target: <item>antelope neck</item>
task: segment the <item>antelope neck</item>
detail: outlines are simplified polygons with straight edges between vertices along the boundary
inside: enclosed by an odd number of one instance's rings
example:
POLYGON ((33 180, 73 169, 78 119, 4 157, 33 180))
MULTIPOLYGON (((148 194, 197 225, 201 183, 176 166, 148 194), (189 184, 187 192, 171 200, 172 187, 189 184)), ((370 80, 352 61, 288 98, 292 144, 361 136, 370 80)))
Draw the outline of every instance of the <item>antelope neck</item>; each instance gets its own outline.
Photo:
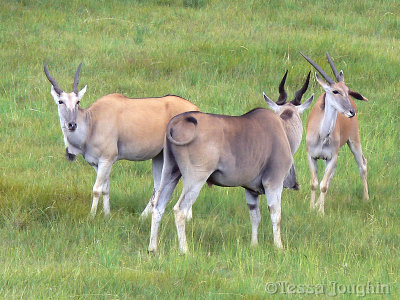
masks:
POLYGON ((319 135, 322 140, 324 140, 329 137, 329 136, 333 131, 335 127, 337 118, 338 111, 334 108, 332 104, 331 104, 333 100, 330 95, 326 93, 325 96, 325 101, 324 114, 320 129, 319 131, 319 135))
POLYGON ((303 127, 302 126, 302 122, 300 116, 297 114, 293 114, 293 115, 290 119, 284 120, 283 121, 284 128, 290 144, 292 154, 295 154, 301 142, 302 136, 303 127))

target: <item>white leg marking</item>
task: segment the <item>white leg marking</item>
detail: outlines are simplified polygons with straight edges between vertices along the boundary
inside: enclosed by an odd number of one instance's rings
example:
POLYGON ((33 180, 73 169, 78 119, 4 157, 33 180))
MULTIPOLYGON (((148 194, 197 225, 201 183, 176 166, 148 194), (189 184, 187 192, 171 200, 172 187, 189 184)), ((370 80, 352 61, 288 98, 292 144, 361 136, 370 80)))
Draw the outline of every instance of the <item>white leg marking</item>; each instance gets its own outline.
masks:
POLYGON ((145 218, 150 215, 153 207, 152 204, 156 191, 158 191, 160 184, 162 174, 163 162, 164 161, 163 156, 163 152, 162 152, 152 159, 152 164, 153 184, 153 192, 152 196, 148 202, 148 203, 145 208, 141 214, 140 218, 145 218))
POLYGON ((152 203, 155 196, 155 190, 153 190, 153 192, 152 196, 146 206, 142 213, 141 212, 140 218, 143 219, 147 218, 151 213, 153 208, 152 203))
MULTIPOLYGON (((99 162, 99 164, 97 170, 97 176, 96 181, 93 188, 93 200, 91 210, 91 215, 93 218, 96 214, 99 198, 102 193, 103 195, 103 191, 104 185, 105 183, 110 180, 109 178, 112 166, 112 162, 99 162)), ((106 206, 107 205, 109 211, 109 205, 107 202, 106 206)), ((107 197, 106 201, 109 201, 109 198, 107 197)))
POLYGON ((317 205, 319 205, 319 211, 323 216, 324 214, 324 206, 326 194, 328 190, 329 186, 330 183, 332 179, 336 168, 337 158, 337 153, 336 155, 332 157, 329 161, 326 161, 326 166, 323 179, 322 180, 320 184, 320 195, 318 200, 317 205))
POLYGON ((317 167, 317 160, 313 158, 307 153, 307 157, 310 171, 311 179, 310 183, 311 187, 311 201, 310 206, 313 210, 314 209, 316 205, 315 201, 316 197, 316 190, 318 186, 317 167))
POLYGON ((161 185, 154 198, 152 202, 152 218, 151 227, 150 240, 149 244, 148 251, 155 253, 158 247, 158 231, 160 223, 166 207, 170 200, 172 194, 180 178, 180 173, 175 173, 169 175, 167 179, 163 180, 161 185))
POLYGON ((251 244, 251 246, 255 246, 258 245, 258 227, 261 220, 261 215, 260 215, 258 194, 256 194, 246 189, 245 192, 246 201, 248 206, 249 210, 250 219, 252 227, 251 244))
POLYGON ((353 154, 355 159, 358 166, 359 172, 363 182, 363 196, 364 200, 369 200, 368 186, 367 179, 367 161, 362 152, 361 144, 359 142, 357 143, 353 142, 349 140, 348 145, 353 154))
POLYGON ((189 221, 192 219, 192 207, 190 207, 187 213, 186 220, 189 221))
POLYGON ((149 244, 148 251, 154 253, 157 251, 158 237, 158 230, 164 211, 160 212, 156 207, 152 211, 151 231, 150 236, 150 240, 149 244))
POLYGON ((272 223, 274 240, 274 244, 277 248, 282 249, 283 249, 283 245, 282 244, 280 227, 281 219, 281 195, 283 187, 282 185, 281 187, 273 189, 269 189, 266 187, 264 187, 271 219, 272 223))
POLYGON ((188 248, 187 243, 185 232, 185 224, 188 212, 196 200, 200 191, 206 180, 207 179, 201 180, 194 184, 189 186, 185 185, 184 181, 184 187, 181 195, 178 201, 174 207, 175 222, 177 230, 179 243, 179 247, 180 251, 184 254, 188 252, 188 248))
POLYGON ((103 203, 104 215, 107 217, 110 213, 110 197, 109 193, 110 185, 110 179, 108 176, 108 178, 104 184, 103 187, 103 203))

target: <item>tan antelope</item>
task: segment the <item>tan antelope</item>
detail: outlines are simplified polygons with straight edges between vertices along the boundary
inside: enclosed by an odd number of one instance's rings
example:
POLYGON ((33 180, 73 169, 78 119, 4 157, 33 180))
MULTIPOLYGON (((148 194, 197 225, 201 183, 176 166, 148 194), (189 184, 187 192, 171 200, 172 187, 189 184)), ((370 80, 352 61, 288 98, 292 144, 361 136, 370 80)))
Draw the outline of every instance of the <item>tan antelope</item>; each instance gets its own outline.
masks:
MULTIPOLYGON (((65 145, 67 158, 73 161, 76 155, 81 154, 87 162, 95 168, 97 176, 93 189, 93 200, 91 210, 92 217, 96 214, 99 197, 103 196, 104 215, 108 215, 110 211, 109 197, 110 175, 112 165, 118 160, 124 160, 139 161, 152 159, 152 165, 154 185, 154 191, 158 189, 163 165, 163 144, 165 136, 165 130, 169 120, 176 115, 188 111, 198 111, 197 107, 189 101, 177 96, 169 95, 157 98, 138 98, 132 99, 116 93, 107 95, 100 98, 89 107, 83 110, 79 105, 86 90, 86 85, 82 90, 78 91, 79 76, 81 63, 76 72, 73 87, 73 92, 67 93, 61 89, 55 79, 51 77, 45 63, 44 68, 46 76, 52 85, 51 94, 58 107, 58 112, 65 145)), ((149 213, 151 208, 151 200, 143 213, 149 213)))
POLYGON ((326 92, 321 95, 311 111, 308 119, 306 140, 307 156, 311 174, 311 207, 315 208, 319 205, 319 211, 324 215, 324 204, 327 191, 336 168, 339 148, 347 143, 356 160, 363 183, 363 191, 364 199, 369 200, 367 180, 367 161, 363 155, 360 141, 358 121, 356 114, 356 107, 355 103, 351 97, 360 100, 367 101, 369 100, 357 92, 352 91, 345 83, 343 71, 338 72, 328 52, 326 53, 328 61, 335 76, 338 82, 336 82, 325 73, 322 68, 304 54, 300 52, 303 57, 322 75, 327 82, 323 80, 315 73, 317 81, 326 92), (320 195, 317 203, 315 202, 316 190, 318 185, 317 168, 317 159, 323 159, 326 164, 324 175, 320 185, 320 195))
MULTIPOLYGON (((157 252, 157 240, 159 224, 178 180, 182 175, 183 181, 183 191, 178 201, 174 207, 175 219, 178 235, 180 252, 187 253, 187 247, 185 229, 185 223, 188 215, 202 187, 206 183, 229 187, 241 186, 245 188, 245 196, 249 211, 252 228, 251 244, 256 246, 258 227, 261 218, 258 201, 259 195, 265 194, 269 208, 273 229, 274 243, 276 247, 282 248, 280 229, 281 213, 281 198, 282 188, 297 188, 295 172, 289 172, 293 164, 291 144, 285 131, 284 121, 294 120, 293 124, 300 120, 297 115, 311 105, 313 96, 306 102, 300 105, 300 100, 305 91, 308 83, 297 94, 293 103, 287 103, 282 81, 281 88, 281 100, 278 105, 265 96, 268 104, 273 107, 276 114, 269 110, 261 108, 255 109, 241 116, 232 116, 209 114, 197 112, 187 112, 174 117, 167 126, 166 139, 164 150, 164 163, 160 186, 153 200, 153 209, 149 252, 157 252)), ((302 131, 290 129, 291 133, 300 134, 300 139, 302 131)), ((298 136, 290 135, 297 140, 298 136)), ((297 145, 297 141, 293 141, 293 145, 297 145)))

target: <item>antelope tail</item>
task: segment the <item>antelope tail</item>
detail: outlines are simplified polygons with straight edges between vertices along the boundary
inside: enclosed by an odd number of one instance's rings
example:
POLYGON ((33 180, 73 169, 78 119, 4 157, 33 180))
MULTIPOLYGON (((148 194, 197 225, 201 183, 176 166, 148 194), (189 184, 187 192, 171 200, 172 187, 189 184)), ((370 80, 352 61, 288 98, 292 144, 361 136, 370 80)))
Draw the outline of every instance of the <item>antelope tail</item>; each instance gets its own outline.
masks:
POLYGON ((184 117, 184 122, 191 123, 193 123, 194 127, 192 131, 192 136, 186 140, 184 141, 178 141, 173 137, 174 133, 174 127, 178 122, 182 120, 182 118, 178 118, 178 119, 173 118, 169 123, 167 127, 166 134, 167 139, 173 144, 178 146, 182 146, 186 145, 190 143, 194 140, 196 132, 197 124, 197 119, 192 116, 187 116, 189 117, 184 117))
POLYGON ((299 186, 297 180, 295 167, 293 163, 289 171, 284 180, 283 187, 289 189, 299 190, 299 186))

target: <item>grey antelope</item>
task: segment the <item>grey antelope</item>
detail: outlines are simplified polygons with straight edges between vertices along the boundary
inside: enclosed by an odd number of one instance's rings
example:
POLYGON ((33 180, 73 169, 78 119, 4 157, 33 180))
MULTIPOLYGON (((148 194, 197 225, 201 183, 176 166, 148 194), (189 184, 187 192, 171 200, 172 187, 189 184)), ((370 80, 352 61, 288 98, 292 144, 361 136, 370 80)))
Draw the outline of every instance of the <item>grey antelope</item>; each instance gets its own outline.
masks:
MULTIPOLYGON (((165 135, 165 130, 169 120, 176 115, 188 111, 199 111, 195 105, 181 97, 169 95, 157 98, 138 98, 132 99, 116 93, 107 95, 100 98, 89 107, 83 110, 79 105, 86 90, 86 85, 82 90, 78 91, 79 76, 81 63, 77 69, 73 85, 73 92, 67 93, 61 89, 55 79, 51 77, 45 63, 44 71, 51 84, 51 94, 58 107, 58 112, 65 145, 67 158, 72 161, 77 154, 81 154, 88 163, 96 169, 97 177, 93 189, 93 200, 91 210, 92 217, 96 214, 99 197, 103 196, 104 215, 108 215, 110 211, 109 198, 110 174, 112 166, 117 160, 124 160, 139 161, 152 159, 152 163, 154 186, 154 191, 158 189, 163 165, 163 146, 165 135)), ((151 208, 151 200, 146 208, 151 208)))
POLYGON ((315 73, 317 81, 325 91, 318 99, 311 111, 308 119, 306 139, 307 156, 311 174, 311 207, 315 208, 319 205, 319 211, 324 215, 324 204, 327 191, 336 168, 339 148, 347 143, 356 160, 363 183, 363 191, 364 199, 369 200, 367 180, 367 161, 363 155, 360 141, 358 120, 356 114, 356 107, 355 103, 351 97, 360 100, 367 101, 369 100, 357 92, 352 91, 345 83, 343 71, 338 72, 328 52, 326 53, 328 61, 335 76, 338 82, 336 82, 325 73, 322 68, 304 54, 300 52, 303 57, 322 75, 327 82, 322 79, 315 73), (320 185, 320 195, 317 203, 315 202, 316 190, 318 185, 317 168, 317 159, 323 159, 326 164, 324 175, 320 185))
POLYGON ((274 243, 276 247, 282 248, 280 229, 281 213, 281 195, 283 186, 296 189, 297 185, 295 173, 289 171, 293 165, 293 160, 291 144, 296 145, 298 137, 292 134, 302 135, 300 130, 291 130, 291 135, 287 135, 283 122, 293 118, 293 124, 299 121, 298 114, 310 106, 313 96, 306 102, 300 105, 300 100, 308 85, 304 86, 297 94, 292 103, 286 103, 285 90, 280 88, 282 101, 277 104, 266 98, 269 105, 273 107, 276 114, 270 110, 261 108, 255 109, 241 116, 232 116, 209 114, 197 112, 186 112, 171 119, 166 129, 166 140, 164 148, 164 164, 162 172, 160 187, 153 200, 153 208, 149 249, 150 253, 157 251, 157 239, 159 225, 172 193, 180 177, 183 177, 183 191, 174 208, 175 219, 178 235, 180 252, 187 253, 187 247, 185 229, 185 223, 188 215, 202 187, 205 183, 228 187, 241 186, 245 188, 245 195, 252 225, 252 233, 251 244, 256 246, 258 226, 261 219, 258 202, 259 195, 265 194, 266 196, 273 227, 274 243), (277 116, 283 110, 284 117, 277 116), (296 139, 292 142, 288 137, 296 139))

